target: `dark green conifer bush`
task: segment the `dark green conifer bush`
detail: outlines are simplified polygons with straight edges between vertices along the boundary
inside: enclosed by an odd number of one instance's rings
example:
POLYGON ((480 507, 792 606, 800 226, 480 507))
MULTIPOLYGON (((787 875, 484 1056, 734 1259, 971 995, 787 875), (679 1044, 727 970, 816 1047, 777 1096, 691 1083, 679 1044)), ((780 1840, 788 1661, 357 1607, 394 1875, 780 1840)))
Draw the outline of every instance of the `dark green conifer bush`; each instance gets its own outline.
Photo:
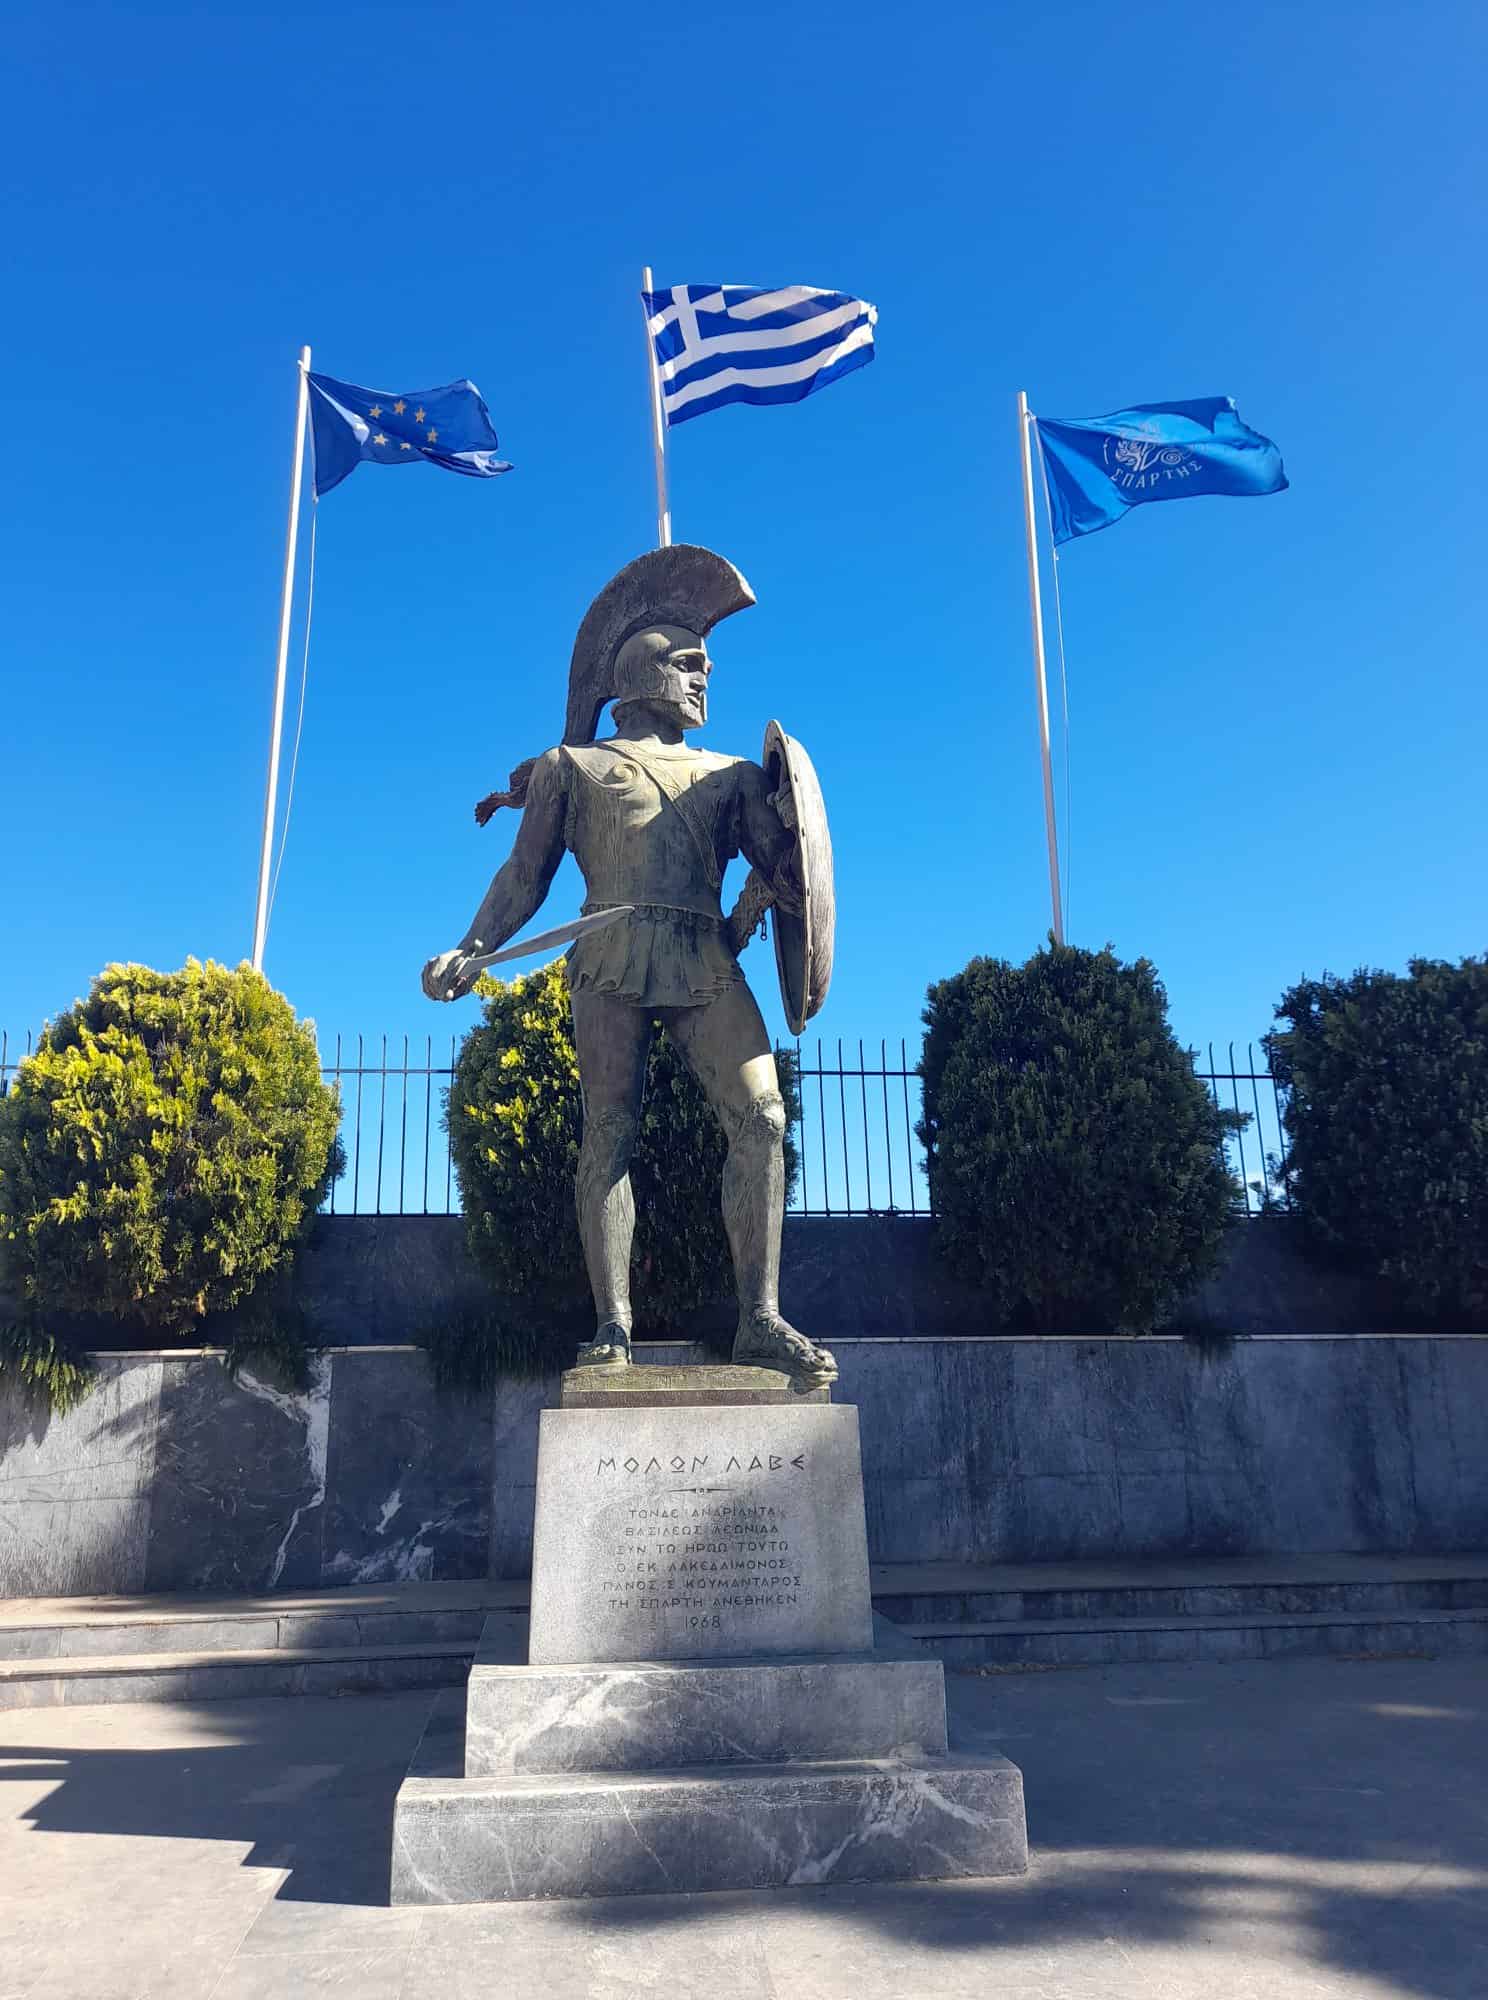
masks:
POLYGON ((1469 957, 1458 964, 1422 959, 1411 961, 1407 977, 1375 970, 1299 982, 1282 996, 1275 1014, 1286 1026, 1266 1037, 1274 1072, 1284 1089, 1283 1125, 1290 1149, 1281 1173, 1294 1209, 1319 1246, 1393 1282, 1406 1309, 1430 1319, 1477 1327, 1488 1319, 1488 959, 1469 957))
POLYGON ((988 1290, 1005 1324, 1037 1330, 1098 1333, 1149 1331, 1215 1267, 1240 1192, 1222 1157, 1224 1133, 1240 1121, 1216 1107, 1168 1024, 1165 992, 1147 960, 1122 965, 1110 949, 1094 952, 1050 944, 1021 966, 983 957, 929 989, 923 1059, 925 1145, 939 1251, 957 1274, 988 1290))
POLYGON ((191 961, 180 971, 164 975, 138 965, 110 965, 87 995, 48 1026, 0 1105, 0 1281, 32 1310, 113 1315, 176 1334, 211 1312, 231 1309, 288 1259, 340 1165, 337 1096, 322 1080, 313 1032, 259 973, 191 961))
MULTIPOLYGON (((476 990, 485 1000, 485 1019, 466 1037, 457 1059, 446 1117, 472 1254, 495 1288, 524 1314, 556 1316, 567 1330, 587 1316, 589 1296, 575 1218, 574 1183, 581 1130, 581 1098, 563 960, 507 983, 483 978, 476 990)), ((639 1139, 631 1170, 637 1213, 633 1284, 638 1331, 669 1332, 694 1308, 725 1298, 732 1282, 721 1212, 721 1179, 726 1141, 704 1096, 664 1032, 652 1041, 639 1139)), ((777 1049, 782 1093, 792 1129, 799 1111, 793 1055, 777 1049)), ((799 1159, 789 1131, 786 1142, 787 1190, 794 1187, 799 1159)))

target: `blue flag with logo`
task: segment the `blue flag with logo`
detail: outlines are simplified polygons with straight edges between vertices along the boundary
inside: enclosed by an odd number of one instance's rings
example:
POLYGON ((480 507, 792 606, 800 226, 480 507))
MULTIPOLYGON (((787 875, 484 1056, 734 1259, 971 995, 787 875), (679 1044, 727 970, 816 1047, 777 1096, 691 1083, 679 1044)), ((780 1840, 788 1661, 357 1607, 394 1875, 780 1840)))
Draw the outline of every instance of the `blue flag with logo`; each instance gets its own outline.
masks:
POLYGON ((1084 421, 1035 418, 1048 478, 1054 541, 1056 545, 1116 522, 1132 507, 1150 501, 1214 495, 1264 495, 1284 490, 1288 485, 1278 447, 1241 421, 1232 398, 1203 398, 1190 401, 1140 406, 1084 421))
POLYGON ((428 391, 384 392, 360 388, 314 372, 308 374, 313 432, 315 490, 318 497, 339 484, 364 460, 384 464, 428 462, 471 477, 492 477, 512 468, 495 454, 498 440, 486 405, 475 385, 468 379, 428 391))

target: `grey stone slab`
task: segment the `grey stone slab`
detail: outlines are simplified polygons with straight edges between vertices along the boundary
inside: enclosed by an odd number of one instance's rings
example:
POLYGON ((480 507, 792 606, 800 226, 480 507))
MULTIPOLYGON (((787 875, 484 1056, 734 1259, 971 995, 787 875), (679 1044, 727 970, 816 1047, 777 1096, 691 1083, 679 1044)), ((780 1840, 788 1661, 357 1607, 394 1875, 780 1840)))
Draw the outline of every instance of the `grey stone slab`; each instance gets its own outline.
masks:
POLYGON ((193 1619, 67 1626, 58 1629, 58 1656, 79 1659, 96 1655, 141 1654, 266 1649, 278 1644, 277 1621, 272 1617, 257 1616, 238 1619, 193 1619))
POLYGON ((349 2000, 399 2000, 412 1947, 410 1939, 372 1948, 319 1951, 238 1953, 222 1972, 220 1982, 209 1988, 211 2000, 293 2000, 293 1996, 342 1993, 349 2000))
POLYGON ((0 1392, 0 1596, 139 1591, 146 1583, 146 1551, 162 1366, 158 1359, 101 1358, 96 1385, 80 1406, 64 1418, 53 1417, 10 1389, 0 1392))
POLYGON ((432 1653, 407 1657, 375 1657, 362 1661, 351 1659, 343 1662, 307 1664, 299 1669, 299 1683, 290 1691, 307 1694, 380 1694, 424 1688, 463 1687, 469 1670, 467 1660, 463 1656, 432 1653))
POLYGON ((275 1621, 276 1635, 269 1643, 288 1648, 354 1647, 364 1644, 363 1620, 353 1613, 312 1612, 308 1613, 285 1613, 275 1621))
POLYGON ((412 1941, 421 1920, 416 1910, 393 1911, 354 1904, 298 1900, 281 1894, 267 1901, 238 1947, 239 1956, 374 1950, 412 1941))
POLYGON ((529 1656, 532 1665, 871 1651, 871 1613, 856 1411, 849 1406, 544 1411, 541 1421, 529 1656))
POLYGON ((64 1628, 54 1625, 38 1625, 34 1626, 0 1627, 0 1661, 54 1659, 61 1653, 64 1628))
MULTIPOLYGON (((936 1255, 929 1218, 902 1215, 862 1217, 787 1215, 782 1240, 782 1299, 787 1315, 829 1341, 861 1335, 928 1338, 996 1335, 1002 1330, 978 1289, 950 1276, 936 1255)), ((464 1221, 459 1215, 320 1216, 299 1259, 297 1279, 313 1318, 328 1340, 356 1345, 408 1341, 417 1335, 433 1313, 489 1303, 489 1288, 469 1258, 464 1221)), ((1327 1335, 1377 1331, 1394 1325, 1394 1308, 1384 1284, 1358 1273, 1326 1267, 1308 1259, 1285 1218, 1266 1218, 1232 1232, 1223 1267, 1198 1295, 1195 1304, 1244 1335, 1327 1335)), ((905 1202, 911 1191, 896 1165, 895 1200, 905 1202)))
POLYGON ((955 1753, 945 1758, 678 1770, 610 1776, 507 1776, 446 1781, 409 1777, 398 1794, 393 1840, 392 1899, 395 1904, 496 1901, 1020 1874, 1028 1865, 1021 1776, 1006 1758, 955 1753))
POLYGON ((428 1642, 468 1642, 473 1646, 479 1639, 488 1615, 483 1606, 467 1609, 432 1610, 424 1613, 413 1609, 395 1612, 361 1614, 355 1619, 361 1644, 372 1646, 383 1644, 414 1644, 428 1642))
POLYGON ((426 1929, 411 1960, 399 2000, 493 2000, 498 1993, 520 2000, 539 1994, 546 2000, 689 2000, 770 2000, 784 1989, 773 1984, 764 1960, 763 1939, 755 1925, 739 1923, 721 1933, 699 1936, 698 1918, 689 1914, 672 1935, 663 1928, 596 1930, 581 1936, 519 1933, 492 1940, 475 1953, 465 1941, 445 1943, 443 1921, 463 1912, 441 1911, 437 1929, 433 1912, 423 1913, 426 1929))
POLYGON ((462 1648, 418 1649, 365 1655, 353 1650, 341 1658, 309 1659, 271 1652, 253 1659, 213 1658, 208 1653, 189 1661, 143 1654, 135 1662, 109 1661, 85 1672, 60 1670, 57 1662, 37 1661, 34 1671, 0 1673, 0 1709, 57 1707, 132 1702, 211 1701, 308 1694, 384 1693, 464 1684, 470 1657, 462 1648))
POLYGON ((784 1372, 767 1368, 724 1365, 668 1365, 652 1363, 618 1368, 574 1368, 561 1377, 560 1406, 564 1408, 617 1408, 799 1404, 825 1404, 831 1402, 830 1386, 803 1391, 784 1372))
POLYGON ((316 1361, 312 1388, 305 1395, 282 1390, 245 1369, 234 1383, 217 1358, 193 1357, 167 1362, 159 1400, 159 1427, 144 1584, 149 1591, 311 1589, 320 1582, 330 1420, 330 1366, 325 1358, 316 1361))
POLYGON ((828 1761, 887 1756, 910 1749, 930 1755, 946 1751, 944 1678, 941 1662, 921 1653, 916 1657, 680 1664, 669 1662, 624 1666, 531 1667, 488 1664, 478 1657, 468 1682, 465 1767, 468 1777, 518 1773, 644 1770, 689 1765, 828 1761))
POLYGON ((1488 1341, 1403 1341, 1391 1343, 1394 1361, 1406 1391, 1405 1407, 1412 1477, 1411 1547, 1427 1550, 1468 1549, 1488 1547, 1488 1481, 1481 1473, 1488 1460, 1488 1341))
POLYGON ((538 1428, 541 1410, 557 1402, 559 1382, 557 1375, 537 1382, 500 1382, 495 1389, 492 1408, 492 1509, 488 1572, 492 1578, 520 1578, 529 1575, 532 1559, 538 1428))
POLYGON ((344 1584, 481 1577, 486 1573, 491 1529, 492 1408, 490 1396, 437 1391, 423 1352, 407 1349, 336 1357, 332 1375, 328 1489, 323 1556, 323 1581, 344 1584))

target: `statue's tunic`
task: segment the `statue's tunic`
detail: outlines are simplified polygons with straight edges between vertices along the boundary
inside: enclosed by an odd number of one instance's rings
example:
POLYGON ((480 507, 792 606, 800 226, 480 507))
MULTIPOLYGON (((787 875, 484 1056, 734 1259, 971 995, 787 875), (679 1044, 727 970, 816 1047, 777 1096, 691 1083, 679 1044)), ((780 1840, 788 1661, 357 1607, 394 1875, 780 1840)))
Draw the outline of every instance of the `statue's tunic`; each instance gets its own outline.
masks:
POLYGON ((764 773, 749 760, 689 749, 675 752, 627 743, 565 746, 561 752, 565 796, 564 845, 575 855, 586 881, 585 914, 624 903, 635 905, 632 915, 579 939, 568 951, 567 968, 570 990, 611 994, 639 1004, 662 1007, 702 1005, 743 980, 728 939, 720 899, 724 867, 740 851, 742 819, 750 796, 764 788, 764 773))

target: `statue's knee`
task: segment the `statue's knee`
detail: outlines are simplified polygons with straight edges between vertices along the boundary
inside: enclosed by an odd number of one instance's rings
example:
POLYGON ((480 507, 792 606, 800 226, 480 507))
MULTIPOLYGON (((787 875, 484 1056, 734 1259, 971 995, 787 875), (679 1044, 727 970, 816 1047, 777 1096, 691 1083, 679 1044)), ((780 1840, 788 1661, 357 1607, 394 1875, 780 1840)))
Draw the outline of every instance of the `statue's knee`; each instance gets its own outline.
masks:
POLYGON ((609 1160, 628 1161, 634 1149, 639 1129, 638 1118, 631 1112, 621 1107, 606 1107, 585 1116, 583 1128, 583 1146, 585 1151, 597 1152, 609 1160))
POLYGON ((782 1144, 786 1129, 786 1119, 783 1101, 778 1092, 765 1092, 751 1099, 740 1121, 739 1137, 744 1143, 762 1150, 777 1148, 782 1144))

